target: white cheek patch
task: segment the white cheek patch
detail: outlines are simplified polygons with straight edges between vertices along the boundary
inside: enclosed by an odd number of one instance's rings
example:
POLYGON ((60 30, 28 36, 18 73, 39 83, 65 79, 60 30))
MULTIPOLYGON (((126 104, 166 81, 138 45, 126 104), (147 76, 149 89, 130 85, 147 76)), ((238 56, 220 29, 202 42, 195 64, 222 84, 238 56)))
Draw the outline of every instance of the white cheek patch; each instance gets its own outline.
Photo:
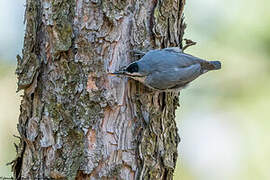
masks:
POLYGON ((131 74, 133 75, 131 76, 143 76, 139 73, 135 72, 131 74))
POLYGON ((146 78, 147 77, 130 77, 133 79, 142 83, 144 83, 146 78))

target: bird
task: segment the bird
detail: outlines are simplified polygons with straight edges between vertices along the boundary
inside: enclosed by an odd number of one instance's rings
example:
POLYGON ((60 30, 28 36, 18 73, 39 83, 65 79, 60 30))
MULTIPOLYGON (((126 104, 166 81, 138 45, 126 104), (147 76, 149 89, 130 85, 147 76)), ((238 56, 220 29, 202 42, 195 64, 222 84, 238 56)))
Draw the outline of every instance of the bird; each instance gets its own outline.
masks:
POLYGON ((213 70, 217 70, 221 69, 221 61, 209 61, 184 53, 180 48, 176 47, 170 47, 168 48, 151 50, 146 53, 140 51, 136 51, 143 56, 138 60, 131 63, 125 67, 108 75, 112 75, 123 76, 128 77, 140 82, 151 89, 159 91, 179 91, 187 86, 191 82, 197 78, 201 75, 209 71, 213 70))

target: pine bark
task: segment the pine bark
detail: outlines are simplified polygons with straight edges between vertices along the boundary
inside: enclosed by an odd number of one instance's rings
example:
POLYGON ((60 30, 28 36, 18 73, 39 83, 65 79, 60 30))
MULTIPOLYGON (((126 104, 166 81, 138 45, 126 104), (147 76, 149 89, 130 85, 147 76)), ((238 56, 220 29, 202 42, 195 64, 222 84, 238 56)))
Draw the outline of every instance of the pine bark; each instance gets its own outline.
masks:
POLYGON ((182 47, 182 39, 185 26, 183 22, 183 8, 186 0, 126 0, 122 1, 88 0, 27 0, 25 17, 26 23, 26 28, 22 58, 18 56, 18 64, 16 72, 18 76, 18 90, 25 90, 21 103, 18 130, 22 139, 17 149, 17 156, 13 163, 13 172, 16 179, 27 178, 102 179, 172 179, 177 159, 177 146, 179 142, 175 120, 175 110, 178 105, 178 93, 158 93, 148 89, 138 82, 124 78, 108 76, 107 72, 112 72, 137 59, 129 50, 135 49, 146 51, 152 49, 174 46, 182 47))

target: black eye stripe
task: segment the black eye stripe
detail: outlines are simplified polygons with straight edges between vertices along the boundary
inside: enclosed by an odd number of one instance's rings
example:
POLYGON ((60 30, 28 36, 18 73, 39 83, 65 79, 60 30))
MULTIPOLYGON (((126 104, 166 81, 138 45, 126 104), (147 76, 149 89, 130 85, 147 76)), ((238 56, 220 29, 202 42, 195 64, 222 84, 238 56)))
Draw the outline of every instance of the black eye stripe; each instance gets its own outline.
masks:
POLYGON ((139 68, 137 63, 133 63, 131 64, 127 67, 126 71, 130 73, 138 72, 138 70, 139 68))

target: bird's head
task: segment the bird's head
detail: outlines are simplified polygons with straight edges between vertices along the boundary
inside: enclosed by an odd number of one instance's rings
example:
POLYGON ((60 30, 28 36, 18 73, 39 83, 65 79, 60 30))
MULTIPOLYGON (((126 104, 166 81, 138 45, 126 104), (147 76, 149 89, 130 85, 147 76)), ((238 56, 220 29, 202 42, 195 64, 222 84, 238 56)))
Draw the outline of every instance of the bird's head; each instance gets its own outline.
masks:
POLYGON ((135 62, 130 64, 126 67, 125 67, 118 71, 111 73, 108 74, 112 75, 123 75, 131 77, 139 77, 143 76, 139 71, 139 67, 137 63, 135 62))
POLYGON ((111 73, 108 74, 111 75, 120 75, 127 76, 134 79, 139 81, 142 82, 145 80, 145 76, 140 70, 139 66, 137 62, 134 62, 128 65, 129 66, 122 68, 124 69, 111 73))

